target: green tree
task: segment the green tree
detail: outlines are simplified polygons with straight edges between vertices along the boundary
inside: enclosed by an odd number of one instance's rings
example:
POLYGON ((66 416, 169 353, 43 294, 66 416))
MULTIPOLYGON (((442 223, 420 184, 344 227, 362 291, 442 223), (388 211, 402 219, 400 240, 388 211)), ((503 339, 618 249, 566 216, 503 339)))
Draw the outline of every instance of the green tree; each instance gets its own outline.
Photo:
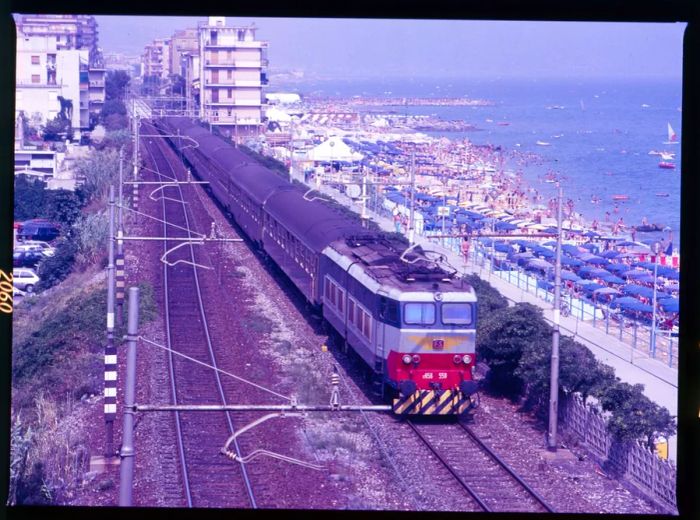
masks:
POLYGON ((546 348, 545 343, 551 339, 551 330, 543 319, 541 310, 530 304, 522 303, 511 307, 501 308, 494 311, 487 320, 480 320, 477 335, 477 358, 488 364, 490 369, 487 382, 492 391, 515 398, 521 394, 526 380, 515 372, 520 363, 521 355, 533 344, 540 348, 546 348))
POLYGON ((102 109, 100 113, 100 122, 101 120, 104 124, 111 115, 116 114, 126 116, 127 111, 125 106, 122 101, 116 99, 112 99, 105 102, 102 109))
POLYGON ((83 200, 80 192, 75 192, 63 189, 57 190, 47 190, 45 194, 45 201, 42 216, 56 222, 59 222, 62 226, 62 232, 65 234, 73 224, 81 216, 81 209, 83 205, 83 200))
POLYGON ((18 221, 22 221, 38 217, 42 215, 45 202, 45 183, 39 180, 33 179, 23 175, 16 175, 14 185, 14 218, 18 221))
POLYGON ((77 249, 76 260, 79 265, 84 266, 96 262, 99 258, 104 257, 107 251, 108 229, 109 225, 108 220, 106 215, 101 213, 92 213, 86 215, 76 222, 74 229, 74 233, 77 249))
POLYGON ((43 139, 49 141, 60 141, 70 137, 72 134, 72 129, 71 122, 68 120, 59 119, 58 117, 47 122, 43 129, 43 139))
POLYGON ((127 88, 130 82, 130 77, 125 71, 119 70, 114 71, 109 71, 105 79, 105 94, 106 100, 123 100, 127 88))
POLYGON ((106 193, 108 186, 116 180, 118 176, 119 160, 118 151, 111 149, 105 149, 103 150, 95 150, 86 158, 76 161, 76 170, 77 174, 85 179, 84 183, 80 189, 84 195, 86 201, 102 198, 106 193))
POLYGON ((111 131, 115 131, 123 129, 128 128, 129 124, 129 120, 126 116, 121 114, 113 113, 106 117, 104 123, 107 130, 111 131))
POLYGON ((70 236, 61 239, 57 244, 54 255, 43 259, 37 266, 37 274, 40 278, 37 289, 40 290, 45 290, 61 282, 71 273, 77 251, 77 246, 70 236))

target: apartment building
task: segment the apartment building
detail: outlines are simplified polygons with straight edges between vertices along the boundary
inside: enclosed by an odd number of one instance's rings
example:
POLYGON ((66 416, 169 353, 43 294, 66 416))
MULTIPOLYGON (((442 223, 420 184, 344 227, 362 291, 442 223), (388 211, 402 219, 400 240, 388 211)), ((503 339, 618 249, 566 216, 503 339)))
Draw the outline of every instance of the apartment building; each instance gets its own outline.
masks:
POLYGON ((197 54, 199 49, 198 30, 194 28, 187 28, 189 29, 179 30, 174 33, 170 39, 169 53, 170 55, 170 74, 175 74, 186 77, 186 56, 193 53, 197 54))
POLYGON ((256 26, 226 26, 225 17, 210 17, 207 22, 199 23, 199 70, 197 75, 199 87, 199 106, 200 118, 219 127, 223 134, 237 140, 245 136, 256 135, 261 131, 262 109, 263 104, 262 89, 267 82, 266 75, 267 61, 266 56, 267 42, 256 40, 256 26))
POLYGON ((96 118, 104 105, 105 93, 105 71, 102 56, 97 46, 98 38, 97 25, 93 16, 81 15, 22 15, 15 18, 17 27, 16 114, 23 110, 34 126, 44 125, 59 114, 71 120, 71 125, 75 131, 74 138, 79 138, 81 130, 86 131, 90 126, 90 115, 96 118))
POLYGON ((155 76, 166 80, 170 74, 170 39, 155 39, 152 43, 146 46, 142 56, 143 76, 155 76))

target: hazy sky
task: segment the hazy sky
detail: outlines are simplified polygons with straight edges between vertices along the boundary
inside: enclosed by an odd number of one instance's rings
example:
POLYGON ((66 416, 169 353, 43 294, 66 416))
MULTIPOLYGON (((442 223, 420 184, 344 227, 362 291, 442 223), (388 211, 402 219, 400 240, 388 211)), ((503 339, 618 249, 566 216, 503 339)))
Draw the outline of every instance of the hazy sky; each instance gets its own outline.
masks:
MULTIPOLYGON (((552 77, 637 77, 642 76, 680 78, 682 71, 682 41, 686 23, 646 24, 591 22, 549 22, 386 20, 253 18, 228 18, 227 25, 256 23, 258 38, 269 41, 268 55, 271 69, 298 69, 319 74, 414 76, 552 77)), ((99 26, 100 44, 104 51, 140 54, 147 43, 157 37, 168 37, 177 29, 196 26, 197 21, 205 18, 185 17, 156 17, 96 16, 99 26)))

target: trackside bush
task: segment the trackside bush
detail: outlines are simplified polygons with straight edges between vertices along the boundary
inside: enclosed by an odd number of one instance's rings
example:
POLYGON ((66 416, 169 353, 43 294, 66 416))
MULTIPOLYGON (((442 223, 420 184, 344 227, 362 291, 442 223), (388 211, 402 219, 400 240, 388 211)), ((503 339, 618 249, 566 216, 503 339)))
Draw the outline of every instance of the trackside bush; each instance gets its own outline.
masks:
MULTIPOLYGON (((486 381, 487 388, 497 394, 521 400, 524 408, 533 412, 541 419, 547 418, 549 403, 552 331, 539 308, 523 302, 509 308, 505 299, 489 284, 475 276, 468 276, 467 281, 476 289, 479 306, 479 319, 477 327, 477 358, 488 364, 490 369, 486 381)), ((597 361, 589 349, 569 337, 560 336, 560 388, 565 393, 579 392, 583 397, 592 396, 598 399, 602 410, 608 413, 608 431, 619 441, 638 439, 650 443, 654 434, 672 435, 676 430, 675 422, 667 409, 657 405, 644 395, 642 385, 630 385, 619 380, 611 368, 597 361)))

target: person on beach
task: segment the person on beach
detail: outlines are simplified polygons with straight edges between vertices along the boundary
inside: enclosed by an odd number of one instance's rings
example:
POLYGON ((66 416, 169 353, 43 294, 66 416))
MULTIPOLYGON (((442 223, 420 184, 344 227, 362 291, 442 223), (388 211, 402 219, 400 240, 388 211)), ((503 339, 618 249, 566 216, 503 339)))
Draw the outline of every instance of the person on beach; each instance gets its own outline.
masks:
POLYGON ((462 241, 461 247, 461 251, 464 258, 465 263, 469 262, 468 261, 470 244, 469 243, 469 239, 465 236, 462 241))

